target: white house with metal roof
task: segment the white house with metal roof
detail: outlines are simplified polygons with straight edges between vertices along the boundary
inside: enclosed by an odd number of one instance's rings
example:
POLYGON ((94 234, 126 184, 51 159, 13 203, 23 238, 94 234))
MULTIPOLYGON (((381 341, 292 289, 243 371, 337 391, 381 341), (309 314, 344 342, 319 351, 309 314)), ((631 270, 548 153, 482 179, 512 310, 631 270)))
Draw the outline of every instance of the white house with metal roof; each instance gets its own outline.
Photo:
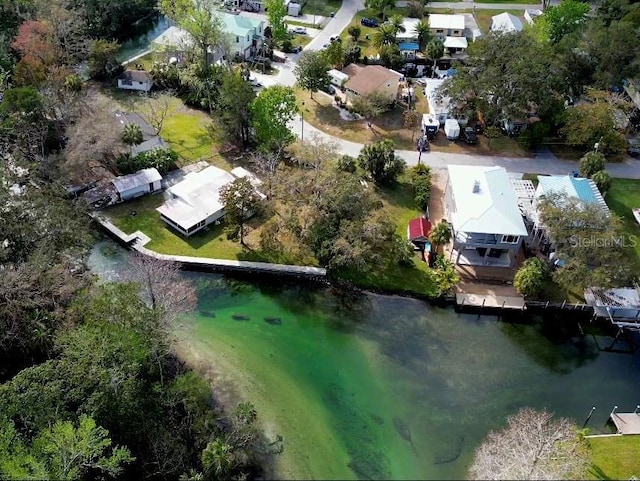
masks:
POLYGON ((516 16, 508 12, 503 12, 503 13, 493 16, 492 19, 491 31, 494 32, 504 33, 517 32, 522 31, 524 27, 521 20, 516 16))
POLYGON ((452 226, 453 242, 452 256, 457 264, 483 266, 510 267, 514 264, 516 256, 528 234, 511 180, 505 169, 501 167, 492 167, 461 165, 448 165, 448 179, 445 192, 445 208, 447 217, 452 226))
POLYGON ((111 181, 116 191, 119 200, 124 201, 136 198, 146 194, 155 192, 160 190, 162 177, 156 168, 146 168, 135 173, 117 177, 111 181))

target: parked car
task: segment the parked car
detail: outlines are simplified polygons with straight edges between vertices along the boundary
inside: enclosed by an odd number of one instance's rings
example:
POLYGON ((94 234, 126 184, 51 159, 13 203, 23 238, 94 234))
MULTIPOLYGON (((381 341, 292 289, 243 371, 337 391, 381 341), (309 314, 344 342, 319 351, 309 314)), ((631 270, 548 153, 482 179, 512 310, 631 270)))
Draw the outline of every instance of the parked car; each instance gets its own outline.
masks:
POLYGON ((297 54, 301 52, 302 50, 302 46, 294 46, 291 51, 291 53, 297 54))
POLYGON ((328 94, 333 95, 334 95, 336 91, 333 85, 328 84, 321 88, 320 90, 328 94))
POLYGON ((476 144, 478 139, 474 128, 468 126, 464 128, 463 133, 463 140, 468 144, 476 144))
POLYGON ((307 35, 307 29, 304 27, 296 26, 298 27, 294 27, 289 30, 290 33, 302 35, 307 35))
POLYGON ((635 158, 636 158, 640 157, 640 146, 632 146, 627 149, 627 154, 632 157, 635 158))
POLYGON ((366 18, 362 18, 361 21, 361 25, 368 27, 374 28, 378 27, 378 22, 374 19, 366 18))
POLYGON ((249 81, 252 87, 259 88, 257 87, 262 87, 262 85, 258 80, 254 78, 250 78, 249 81))
POLYGON ((335 41, 341 41, 341 39, 338 35, 334 35, 330 37, 329 42, 332 43, 335 41))
POLYGON ((326 43, 322 46, 321 50, 323 50, 327 49, 330 45, 330 43, 326 43))

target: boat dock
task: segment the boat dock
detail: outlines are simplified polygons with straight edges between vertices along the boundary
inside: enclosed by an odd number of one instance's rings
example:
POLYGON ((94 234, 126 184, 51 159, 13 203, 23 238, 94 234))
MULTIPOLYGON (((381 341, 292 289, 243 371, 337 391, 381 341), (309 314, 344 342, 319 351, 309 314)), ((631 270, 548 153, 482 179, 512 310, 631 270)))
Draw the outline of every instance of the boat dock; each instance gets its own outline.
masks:
POLYGON ((457 293, 456 296, 456 303, 460 308, 467 307, 486 308, 491 309, 526 310, 525 299, 521 296, 509 296, 489 294, 457 293))
POLYGON ((617 433, 623 435, 640 435, 640 413, 637 413, 638 409, 631 413, 615 413, 616 408, 610 413, 610 418, 617 430, 617 433))

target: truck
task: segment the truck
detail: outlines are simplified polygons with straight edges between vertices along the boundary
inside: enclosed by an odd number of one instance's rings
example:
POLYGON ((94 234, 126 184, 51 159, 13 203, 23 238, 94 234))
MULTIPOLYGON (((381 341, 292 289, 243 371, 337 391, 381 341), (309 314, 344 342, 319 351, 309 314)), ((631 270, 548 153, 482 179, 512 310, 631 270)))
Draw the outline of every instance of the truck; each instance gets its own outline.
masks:
POLYGON ((456 119, 448 119, 445 121, 444 130, 445 134, 448 140, 457 140, 460 134, 460 127, 456 119))

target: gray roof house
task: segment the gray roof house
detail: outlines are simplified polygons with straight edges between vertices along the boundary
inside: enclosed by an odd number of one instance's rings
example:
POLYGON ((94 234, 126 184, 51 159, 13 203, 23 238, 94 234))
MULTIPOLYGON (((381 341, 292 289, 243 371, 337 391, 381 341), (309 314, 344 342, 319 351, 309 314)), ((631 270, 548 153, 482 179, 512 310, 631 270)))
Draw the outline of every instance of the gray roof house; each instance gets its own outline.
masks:
POLYGON ((115 115, 122 127, 128 124, 134 124, 138 126, 142 132, 143 136, 143 142, 132 147, 131 152, 134 156, 151 150, 155 148, 160 148, 167 149, 171 147, 158 135, 156 135, 155 130, 140 114, 127 112, 116 112, 115 115))
POLYGON ((456 263, 462 265, 509 267, 514 265, 516 255, 528 234, 511 179, 503 167, 491 167, 460 165, 448 165, 448 180, 445 192, 445 208, 447 217, 452 226, 453 242, 452 257, 456 258, 456 263))
POLYGON ((111 181, 115 188, 119 201, 125 201, 150 193, 152 193, 161 189, 161 182, 162 178, 159 172, 154 168, 147 168, 131 174, 117 177, 111 181))

